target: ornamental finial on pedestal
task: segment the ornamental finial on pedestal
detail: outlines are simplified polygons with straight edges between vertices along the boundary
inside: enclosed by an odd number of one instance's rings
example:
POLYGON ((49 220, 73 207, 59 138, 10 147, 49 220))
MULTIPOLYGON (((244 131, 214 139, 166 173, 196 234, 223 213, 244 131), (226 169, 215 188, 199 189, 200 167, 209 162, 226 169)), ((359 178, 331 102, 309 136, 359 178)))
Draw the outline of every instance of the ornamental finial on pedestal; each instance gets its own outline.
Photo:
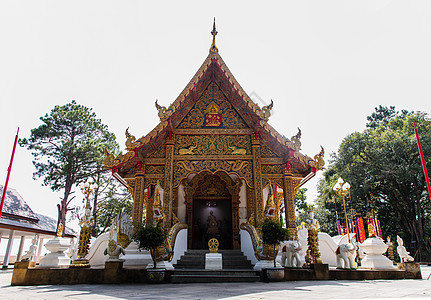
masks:
POLYGON ((212 44, 210 48, 210 52, 217 53, 218 51, 218 49, 215 42, 215 38, 217 34, 218 33, 216 29, 215 19, 214 17, 213 30, 212 29, 211 33, 213 37, 213 39, 212 44))

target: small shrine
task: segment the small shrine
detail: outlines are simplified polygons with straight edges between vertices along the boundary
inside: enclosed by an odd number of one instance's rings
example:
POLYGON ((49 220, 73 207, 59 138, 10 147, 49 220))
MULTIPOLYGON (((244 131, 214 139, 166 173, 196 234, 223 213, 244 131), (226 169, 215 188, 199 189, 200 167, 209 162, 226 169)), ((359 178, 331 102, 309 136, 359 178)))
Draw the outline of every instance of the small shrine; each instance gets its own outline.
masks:
POLYGON ((160 121, 152 131, 140 138, 136 138, 126 130, 126 153, 117 157, 106 152, 105 166, 112 171, 113 176, 126 186, 134 196, 133 223, 142 222, 144 207, 146 212, 145 221, 150 222, 162 215, 165 228, 169 229, 177 222, 188 225, 187 249, 206 249, 210 238, 217 238, 220 243, 220 249, 240 249, 240 224, 247 223, 257 228, 268 215, 278 217, 282 200, 286 209, 283 217, 289 230, 295 236, 296 228, 294 197, 298 189, 323 168, 324 149, 313 157, 301 154, 301 131, 290 139, 278 133, 268 122, 274 103, 260 108, 241 87, 221 57, 216 42, 217 29, 214 23, 209 54, 199 69, 178 97, 167 108, 156 101, 155 105, 160 121), (270 193, 271 198, 270 209, 265 206, 270 193), (157 213, 153 206, 157 202, 157 213))

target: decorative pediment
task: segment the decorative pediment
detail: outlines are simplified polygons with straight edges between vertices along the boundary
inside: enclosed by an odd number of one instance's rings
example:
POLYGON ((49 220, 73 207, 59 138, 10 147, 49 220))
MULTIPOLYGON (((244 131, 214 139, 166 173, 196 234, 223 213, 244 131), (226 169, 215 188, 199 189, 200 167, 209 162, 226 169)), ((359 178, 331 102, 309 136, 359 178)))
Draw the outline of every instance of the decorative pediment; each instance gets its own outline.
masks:
POLYGON ((235 129, 244 129, 249 127, 235 109, 217 84, 216 82, 210 82, 207 87, 187 114, 176 128, 181 129, 202 129, 206 128, 210 129, 214 128, 235 129))

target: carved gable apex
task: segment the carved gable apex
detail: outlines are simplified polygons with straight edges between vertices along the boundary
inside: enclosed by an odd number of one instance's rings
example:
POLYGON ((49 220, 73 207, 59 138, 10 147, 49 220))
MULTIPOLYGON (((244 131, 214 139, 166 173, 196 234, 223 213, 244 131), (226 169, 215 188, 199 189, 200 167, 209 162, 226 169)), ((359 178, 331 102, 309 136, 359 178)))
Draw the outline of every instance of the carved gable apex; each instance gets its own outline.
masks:
POLYGON ((249 127, 244 120, 239 114, 222 91, 217 83, 211 81, 191 109, 178 126, 175 127, 178 129, 212 129, 216 128, 227 129, 244 129, 249 127))

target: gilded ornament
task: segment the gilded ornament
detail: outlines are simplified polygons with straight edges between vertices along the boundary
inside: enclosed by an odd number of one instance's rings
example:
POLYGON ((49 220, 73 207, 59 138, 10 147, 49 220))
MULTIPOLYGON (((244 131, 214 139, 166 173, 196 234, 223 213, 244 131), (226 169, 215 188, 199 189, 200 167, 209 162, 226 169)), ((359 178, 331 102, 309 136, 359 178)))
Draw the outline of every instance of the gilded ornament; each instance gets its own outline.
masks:
POLYGON ((273 107, 273 101, 271 98, 271 103, 269 105, 262 107, 261 111, 262 113, 262 117, 265 121, 269 121, 268 120, 271 115, 271 111, 273 107))
POLYGON ((301 138, 301 131, 299 127, 298 128, 298 133, 296 135, 291 137, 291 140, 293 144, 293 147, 292 147, 294 151, 298 151, 301 150, 301 145, 302 145, 300 140, 301 138))
POLYGON ((232 150, 231 154, 236 155, 246 155, 246 149, 235 147, 237 146, 232 146, 228 147, 232 150))
POLYGON ((183 148, 179 149, 179 155, 194 155, 193 150, 197 147, 192 145, 187 148, 183 148))
POLYGON ((324 155, 324 149, 321 145, 321 151, 317 154, 314 157, 314 161, 311 161, 310 164, 311 165, 315 167, 315 168, 319 170, 323 170, 325 163, 323 159, 324 155))
POLYGON ((58 237, 62 237, 63 233, 63 228, 64 228, 62 223, 59 223, 57 229, 57 231, 56 236, 58 237))
POLYGON ((219 241, 215 238, 213 238, 208 241, 208 245, 210 253, 217 253, 219 245, 219 241))
POLYGON ((136 140, 135 136, 131 135, 128 130, 130 128, 128 127, 125 132, 126 140, 125 144, 126 148, 126 150, 131 151, 143 145, 143 142, 139 140, 136 140))
POLYGON ((173 111, 173 110, 170 106, 167 110, 167 108, 158 104, 158 100, 156 100, 155 103, 155 105, 158 111, 158 115, 159 117, 162 122, 167 120, 172 115, 173 111))

